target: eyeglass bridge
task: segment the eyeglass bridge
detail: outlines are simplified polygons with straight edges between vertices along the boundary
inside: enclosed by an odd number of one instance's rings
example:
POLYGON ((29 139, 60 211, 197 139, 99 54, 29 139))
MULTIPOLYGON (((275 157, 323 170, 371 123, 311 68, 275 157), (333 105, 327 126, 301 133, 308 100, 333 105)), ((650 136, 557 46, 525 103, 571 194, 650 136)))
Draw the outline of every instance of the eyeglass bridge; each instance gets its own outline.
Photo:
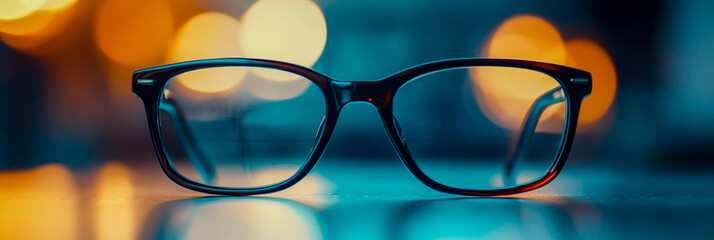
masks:
POLYGON ((388 93, 384 90, 391 90, 384 87, 387 85, 383 80, 379 81, 333 81, 332 84, 335 97, 340 107, 346 105, 347 103, 360 101, 372 103, 376 105, 385 102, 385 97, 388 97, 388 93))

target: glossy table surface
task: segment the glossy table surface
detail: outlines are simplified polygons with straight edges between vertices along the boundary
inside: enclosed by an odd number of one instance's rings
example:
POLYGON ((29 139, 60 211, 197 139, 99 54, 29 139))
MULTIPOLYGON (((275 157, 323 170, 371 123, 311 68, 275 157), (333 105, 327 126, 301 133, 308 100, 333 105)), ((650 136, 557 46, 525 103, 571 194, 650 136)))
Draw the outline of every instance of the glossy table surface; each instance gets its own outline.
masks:
POLYGON ((166 178, 155 163, 138 166, 112 162, 91 170, 70 170, 60 165, 45 165, 32 169, 0 172, 0 239, 317 239, 668 239, 714 239, 714 176, 708 173, 635 171, 619 172, 589 167, 568 167, 554 182, 543 188, 530 193, 498 198, 465 197, 438 193, 421 184, 396 160, 378 164, 361 164, 356 160, 349 164, 322 164, 331 161, 322 161, 307 178, 288 190, 273 194, 250 197, 230 197, 210 196, 183 189, 166 178))

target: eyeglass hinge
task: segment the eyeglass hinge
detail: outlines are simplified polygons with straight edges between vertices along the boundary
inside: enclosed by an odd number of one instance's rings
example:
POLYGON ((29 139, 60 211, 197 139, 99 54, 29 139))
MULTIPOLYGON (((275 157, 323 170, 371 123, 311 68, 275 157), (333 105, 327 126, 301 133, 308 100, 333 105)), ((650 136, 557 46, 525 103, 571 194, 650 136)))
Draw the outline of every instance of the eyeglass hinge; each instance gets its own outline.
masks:
POLYGON ((572 78, 569 80, 573 83, 578 84, 586 84, 590 81, 588 79, 582 78, 572 78))
POLYGON ((153 85, 155 81, 154 79, 138 79, 137 82, 138 85, 153 85))

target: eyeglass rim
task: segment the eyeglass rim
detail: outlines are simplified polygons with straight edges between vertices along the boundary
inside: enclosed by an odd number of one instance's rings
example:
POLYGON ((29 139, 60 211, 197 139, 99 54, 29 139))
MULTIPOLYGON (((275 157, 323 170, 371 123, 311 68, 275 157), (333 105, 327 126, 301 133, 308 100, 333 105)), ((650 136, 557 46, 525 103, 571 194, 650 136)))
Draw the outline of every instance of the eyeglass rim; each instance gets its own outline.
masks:
MULTIPOLYGON (((582 102, 592 91, 592 78, 590 72, 554 64, 526 60, 483 58, 460 58, 443 60, 426 63, 409 68, 377 81, 371 82, 375 89, 383 89, 385 93, 382 99, 376 99, 372 102, 378 110, 393 146, 402 161, 414 176, 426 185, 435 190, 447 193, 472 196, 490 196, 516 194, 540 188, 554 179, 562 170, 572 145, 576 130, 579 110, 582 102), (551 168, 539 179, 523 184, 503 188, 485 189, 468 189, 452 187, 436 182, 419 169, 402 139, 392 119, 393 115, 392 100, 397 91, 405 84, 411 80, 428 73, 455 68, 480 67, 511 67, 531 70, 543 73, 555 79, 562 86, 566 99, 566 118, 561 146, 551 168)), ((308 68, 294 64, 275 60, 244 58, 219 58, 198 60, 165 65, 139 70, 133 74, 132 90, 144 103, 153 144, 162 170, 174 182, 186 188, 204 193, 239 196, 270 193, 283 190, 295 184, 307 175, 322 155, 331 136, 341 108, 350 101, 342 103, 336 95, 340 92, 334 90, 342 84, 354 82, 336 80, 308 68), (197 182, 185 177, 176 170, 170 160, 164 146, 159 123, 159 105, 161 94, 171 78, 185 72, 212 67, 259 67, 277 69, 293 73, 306 78, 318 86, 325 97, 326 112, 324 124, 319 128, 316 143, 302 167, 290 178, 275 184, 251 188, 240 188, 213 186, 197 182)))

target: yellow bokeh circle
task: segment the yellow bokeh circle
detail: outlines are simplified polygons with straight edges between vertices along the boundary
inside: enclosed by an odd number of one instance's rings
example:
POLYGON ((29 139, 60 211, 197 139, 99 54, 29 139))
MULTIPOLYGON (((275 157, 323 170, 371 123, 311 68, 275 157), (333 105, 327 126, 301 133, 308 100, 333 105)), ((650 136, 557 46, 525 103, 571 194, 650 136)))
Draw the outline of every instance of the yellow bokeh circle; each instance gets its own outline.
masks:
POLYGON ((136 66, 149 64, 161 59, 165 52, 166 47, 170 41, 173 34, 173 15, 167 1, 161 0, 142 1, 138 0, 107 0, 100 8, 94 27, 95 38, 102 52, 109 58, 119 64, 136 66))
POLYGON ((0 0, 0 20, 12 20, 22 18, 42 8, 48 0, 0 0))
MULTIPOLYGON (((212 12, 208 12, 195 16, 185 23, 178 32, 171 45, 167 58, 167 62, 179 62, 193 60, 213 58, 240 57, 243 55, 238 45, 238 33, 241 27, 240 23, 232 17, 222 13, 212 12)), ((222 68, 216 68, 202 69, 184 73, 176 77, 181 84, 194 91, 206 93, 212 93, 223 92, 237 88, 243 80, 247 72, 246 68, 238 67, 224 67, 222 68)))
MULTIPOLYGON (((321 55, 326 43, 327 33, 326 23, 322 12, 316 4, 308 0, 260 0, 250 7, 242 18, 243 27, 239 34, 241 48, 247 57, 279 60, 309 67, 315 63, 321 55)), ((271 80, 280 81, 290 81, 296 79, 295 75, 282 72, 256 70, 255 73, 271 80)))
MULTIPOLYGON (((483 110, 489 120, 504 128, 514 130, 519 128, 522 123, 526 113, 535 100, 542 94, 558 86, 557 81, 546 75, 534 71, 519 69, 497 68, 472 68, 470 72, 479 107, 483 110)), ((483 53, 486 57, 495 58, 503 58, 539 61, 558 64, 564 64, 566 60, 566 54, 565 45, 559 32, 550 23, 543 19, 532 15, 516 15, 503 22, 492 35, 490 40, 483 53)), ((556 109, 552 107, 542 114, 542 119, 546 119, 554 115, 556 109)))

